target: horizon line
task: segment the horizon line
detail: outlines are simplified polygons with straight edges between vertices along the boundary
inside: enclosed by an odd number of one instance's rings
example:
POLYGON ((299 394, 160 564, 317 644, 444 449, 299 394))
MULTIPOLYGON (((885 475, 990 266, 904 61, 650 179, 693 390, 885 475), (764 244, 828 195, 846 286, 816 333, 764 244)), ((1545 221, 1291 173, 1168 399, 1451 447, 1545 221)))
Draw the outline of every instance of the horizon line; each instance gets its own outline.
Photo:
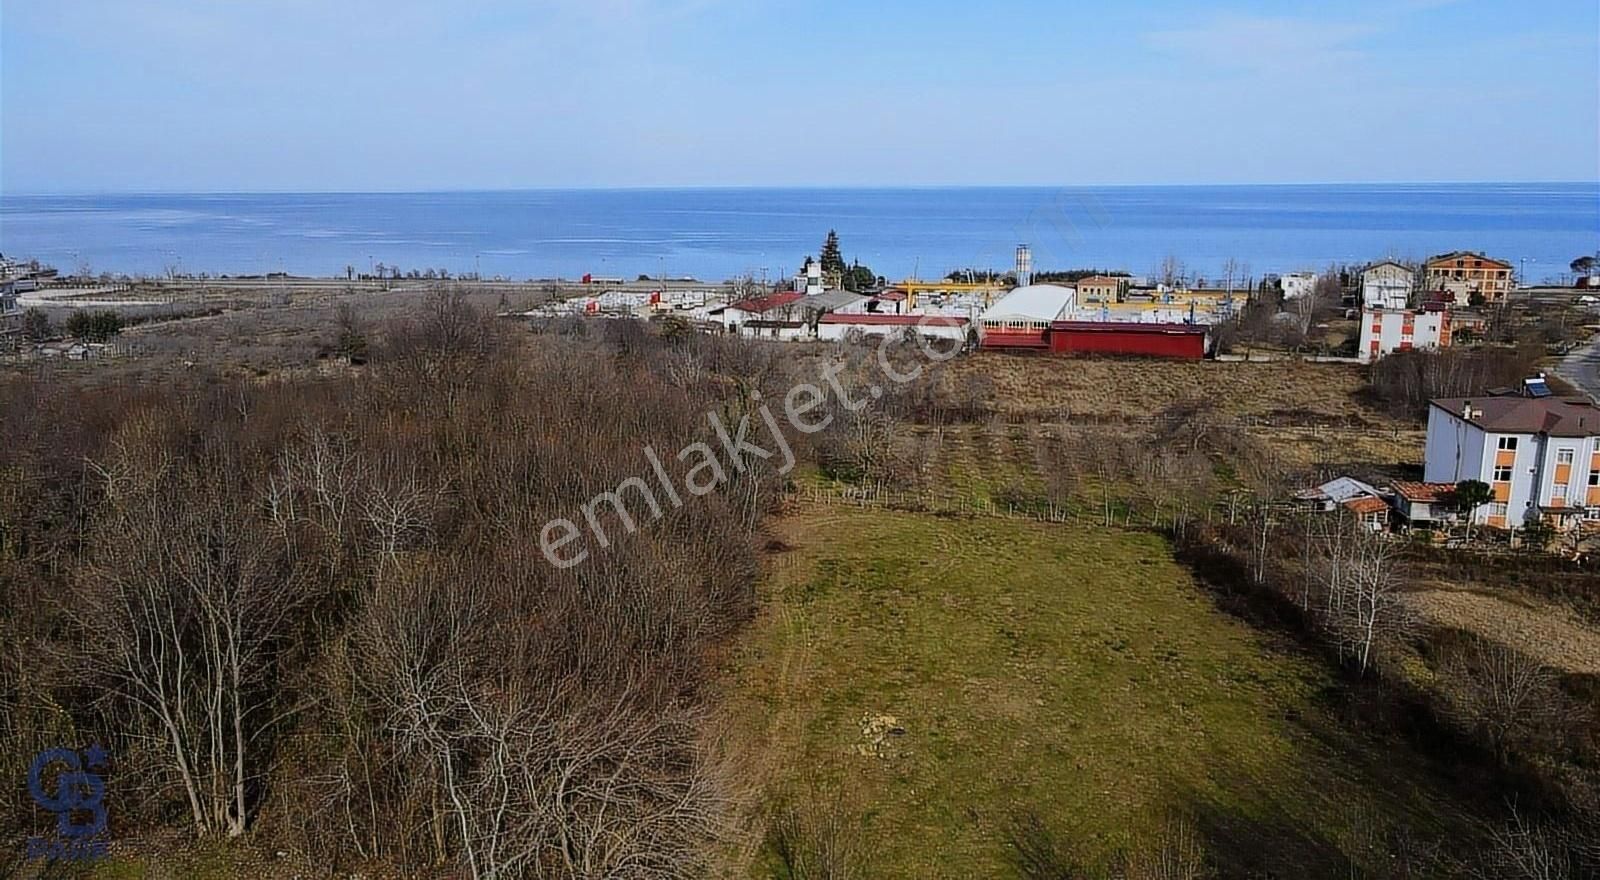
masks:
POLYGON ((1157 189, 1335 187, 1512 186, 1600 186, 1600 177, 1592 180, 1411 180, 1185 183, 1092 183, 962 184, 812 184, 604 185, 404 188, 394 189, 310 189, 288 188, 247 189, 106 189, 22 190, 0 191, 6 197, 246 196, 263 195, 431 195, 558 192, 570 193, 589 192, 786 191, 855 191, 868 192, 953 190, 1126 189, 1157 189))

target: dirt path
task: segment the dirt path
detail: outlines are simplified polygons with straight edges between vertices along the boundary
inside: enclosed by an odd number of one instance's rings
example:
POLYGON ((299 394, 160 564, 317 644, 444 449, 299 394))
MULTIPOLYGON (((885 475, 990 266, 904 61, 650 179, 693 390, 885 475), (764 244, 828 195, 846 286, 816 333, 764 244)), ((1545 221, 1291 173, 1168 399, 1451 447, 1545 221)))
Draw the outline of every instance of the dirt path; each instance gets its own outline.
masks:
POLYGON ((1537 659, 1548 666, 1572 673, 1600 675, 1600 633, 1557 605, 1527 601, 1513 601, 1489 594, 1456 590, 1436 589, 1409 594, 1405 599, 1411 607, 1436 624, 1466 630, 1506 645, 1537 659))

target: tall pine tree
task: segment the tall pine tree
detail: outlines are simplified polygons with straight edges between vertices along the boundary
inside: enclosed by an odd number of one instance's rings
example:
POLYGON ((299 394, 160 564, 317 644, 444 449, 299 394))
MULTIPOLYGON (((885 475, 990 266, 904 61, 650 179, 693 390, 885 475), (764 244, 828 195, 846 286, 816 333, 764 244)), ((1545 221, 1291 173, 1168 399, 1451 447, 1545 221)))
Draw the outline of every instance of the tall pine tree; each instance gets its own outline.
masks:
POLYGON ((836 231, 830 230, 821 249, 820 262, 825 276, 833 276, 842 275, 847 268, 842 255, 836 231))

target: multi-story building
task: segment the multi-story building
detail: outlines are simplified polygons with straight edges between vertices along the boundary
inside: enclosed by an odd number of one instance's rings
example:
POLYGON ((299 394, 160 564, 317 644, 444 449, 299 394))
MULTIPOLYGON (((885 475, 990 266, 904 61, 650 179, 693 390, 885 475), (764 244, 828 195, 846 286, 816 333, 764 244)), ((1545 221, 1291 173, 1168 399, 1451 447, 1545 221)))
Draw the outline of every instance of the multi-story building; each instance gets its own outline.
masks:
POLYGON ((1313 295, 1316 289, 1317 275, 1313 273, 1290 273, 1279 276, 1279 286, 1285 300, 1291 300, 1313 295))
POLYGON ((1360 336, 1357 352, 1361 363, 1369 363, 1390 353, 1415 349, 1434 349, 1448 346, 1451 340, 1452 330, 1449 312, 1402 309, 1365 308, 1360 317, 1360 336))
MULTIPOLYGON (((1587 521, 1600 521, 1600 409, 1587 399, 1560 399, 1525 395, 1438 399, 1430 402, 1425 451, 1425 482, 1455 484, 1473 479, 1490 485, 1493 500, 1472 512, 1474 522, 1500 528, 1520 528, 1541 519, 1562 530, 1587 521)), ((1542 379, 1529 388, 1544 389, 1542 379)))
POLYGON ((1403 309, 1408 307, 1415 281, 1415 273, 1412 268, 1393 261, 1384 261, 1367 266, 1360 275, 1362 303, 1365 308, 1403 309))
POLYGON ((1108 303, 1122 302, 1131 284, 1131 278, 1124 276, 1093 275, 1079 280, 1076 284, 1079 302, 1108 303))
POLYGON ((18 307, 18 297, 12 282, 6 281, 0 283, 0 337, 10 337, 17 333, 20 328, 20 321, 22 313, 18 307))
POLYGON ((1510 263, 1488 257, 1476 252, 1458 251, 1430 258, 1425 265, 1425 287, 1431 291, 1445 290, 1455 294, 1457 303, 1468 303, 1475 294, 1488 303, 1497 302, 1510 292, 1513 281, 1510 263))

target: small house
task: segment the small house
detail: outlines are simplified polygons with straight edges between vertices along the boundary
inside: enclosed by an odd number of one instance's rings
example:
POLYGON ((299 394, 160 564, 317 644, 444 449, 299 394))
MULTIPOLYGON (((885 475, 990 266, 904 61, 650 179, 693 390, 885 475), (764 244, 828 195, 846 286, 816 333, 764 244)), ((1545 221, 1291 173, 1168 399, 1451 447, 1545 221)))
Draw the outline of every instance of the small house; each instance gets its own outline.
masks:
POLYGON ((1363 481, 1348 477, 1340 477, 1295 494, 1295 499, 1316 512, 1332 512, 1341 505, 1351 501, 1363 498, 1372 498, 1381 499, 1381 494, 1377 488, 1363 481))
POLYGON ((1455 500, 1455 484, 1406 481, 1395 481, 1392 486, 1395 510, 1399 522, 1409 528, 1434 528, 1459 521, 1460 513, 1455 500))
POLYGON ((1390 507, 1386 501, 1377 497, 1360 497, 1343 502, 1342 506, 1365 528, 1374 532, 1384 531, 1388 527, 1390 507))

